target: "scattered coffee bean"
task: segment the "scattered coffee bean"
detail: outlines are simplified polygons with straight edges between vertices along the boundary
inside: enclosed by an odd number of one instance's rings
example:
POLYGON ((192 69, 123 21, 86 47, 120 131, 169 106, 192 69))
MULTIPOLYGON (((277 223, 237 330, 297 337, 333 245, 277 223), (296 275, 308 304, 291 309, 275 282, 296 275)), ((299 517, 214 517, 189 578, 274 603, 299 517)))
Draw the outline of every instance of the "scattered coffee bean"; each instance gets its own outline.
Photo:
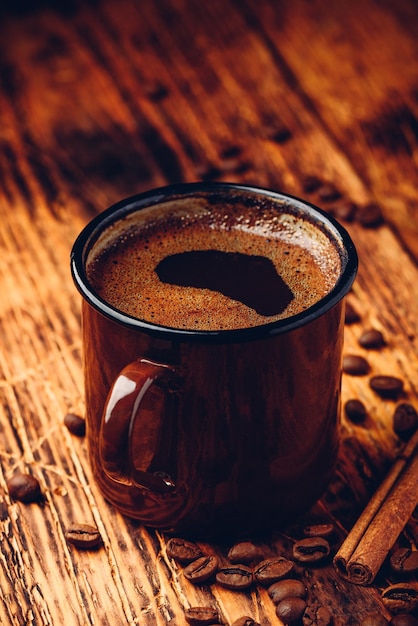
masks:
POLYGON ((369 203, 369 204, 359 207, 356 214, 356 218, 359 223, 363 226, 369 228, 373 228, 377 227, 382 224, 383 220, 383 215, 381 210, 379 206, 375 203, 369 203))
POLYGON ((91 549, 99 547, 102 543, 100 534, 97 528, 89 524, 76 524, 65 530, 65 535, 67 542, 80 549, 91 549))
POLYGON ((250 168, 250 164, 246 161, 242 161, 241 159, 237 158, 229 157, 231 158, 223 158, 219 166, 219 170, 221 174, 236 173, 234 174, 243 173, 250 168))
POLYGON ((403 574, 413 574, 418 572, 418 551, 414 550, 414 551, 409 548, 400 548, 393 553, 390 558, 390 565, 393 571, 403 574))
POLYGON ((327 540, 321 537, 309 537, 295 542, 293 549, 293 556, 299 563, 315 563, 320 561, 327 557, 330 553, 330 546, 327 540))
POLYGON ((361 626, 387 626, 389 623, 387 619, 382 615, 373 613, 373 614, 368 615, 362 619, 361 624, 361 626))
POLYGON ((232 144, 223 148, 220 152, 220 155, 221 159, 237 158, 241 155, 243 151, 242 147, 236 144, 232 144))
POLYGON ((364 422, 367 417, 367 411, 365 406, 361 400, 355 399, 351 399, 346 402, 344 407, 345 413, 348 419, 354 423, 358 424, 364 422))
POLYGON ((380 375, 370 378, 370 387, 379 395, 383 398, 389 398, 393 399, 397 397, 403 390, 403 381, 397 377, 385 375, 380 375))
POLYGON ((253 619, 253 618, 245 616, 239 618, 232 623, 232 626, 260 626, 260 624, 253 619))
POLYGON ((72 434, 79 437, 85 437, 86 427, 85 420, 81 416, 71 413, 67 413, 64 418, 64 424, 71 433, 72 434))
POLYGON ((276 615, 286 624, 291 625, 299 622, 306 608, 306 602, 302 598, 296 597, 290 597, 283 600, 277 604, 276 609, 276 615))
POLYGON ((341 201, 334 205, 330 210, 331 214, 338 220, 342 220, 344 221, 351 222, 355 217, 357 209, 357 205, 350 201, 341 200, 341 201))
POLYGON ((228 558, 231 563, 242 563, 246 564, 253 563, 259 561, 263 558, 263 554, 262 550, 251 542, 241 542, 233 546, 232 546, 228 553, 228 558))
POLYGON ((322 605, 316 604, 311 604, 313 605, 307 606, 303 614, 302 619, 303 626, 329 626, 332 622, 332 616, 328 609, 322 605))
POLYGON ((195 584, 200 584, 207 581, 213 577, 218 569, 219 562, 216 556, 202 556, 188 564, 184 569, 183 572, 186 579, 195 584))
POLYGON ((399 614, 391 618, 390 624, 393 626, 418 626, 418 618, 417 618, 410 614, 399 614))
POLYGON ((286 143, 288 141, 292 138, 292 132, 288 127, 284 126, 278 126, 280 127, 271 128, 268 133, 268 136, 270 140, 280 144, 286 143))
POLYGON ((215 165, 208 164, 206 168, 203 164, 196 167, 198 176, 204 181, 210 181, 218 179, 222 173, 215 165))
POLYGON ((226 588, 234 590, 243 590, 249 588, 253 582, 253 573, 251 569, 244 565, 235 565, 222 568, 216 573, 216 582, 226 588))
POLYGON ((7 486, 11 499, 27 503, 40 502, 43 498, 39 481, 33 475, 26 473, 20 473, 20 472, 13 475, 7 482, 7 486))
POLYGON ((278 581, 269 586, 268 591, 269 596, 274 604, 278 605, 277 604, 286 598, 291 597, 298 597, 303 598, 306 596, 307 590, 303 582, 297 579, 289 579, 291 578, 278 581))
POLYGON ((242 160, 242 148, 237 145, 232 145, 227 147, 221 151, 220 156, 219 169, 221 173, 226 173, 231 172, 238 173, 246 171, 249 167, 249 164, 242 160))
POLYGON ((360 335, 359 340, 359 344, 366 349, 373 350, 379 349, 385 345, 385 341, 383 335, 379 330, 373 328, 365 331, 360 335))
POLYGON ((346 301, 345 308, 345 323, 346 325, 350 325, 358 322, 362 319, 361 318, 357 311, 349 301, 346 301))
POLYGON ((320 200, 327 202, 336 200, 341 198, 341 193, 332 183, 328 183, 320 186, 317 193, 320 200))
POLYGON ((189 541, 178 538, 171 538, 167 543, 166 547, 167 555, 180 563, 185 564, 189 563, 197 559, 203 555, 201 549, 195 544, 189 541))
POLYGON ((219 622, 219 618, 218 611, 211 607, 191 607, 185 610, 185 618, 187 622, 193 626, 200 626, 211 625, 219 622))
POLYGON ((330 523, 318 523, 314 524, 308 525, 304 527, 303 532, 306 537, 327 537, 331 536, 334 532, 335 528, 334 524, 330 523))
POLYGON ((397 613, 408 613, 414 611, 418 606, 418 585, 415 583, 403 583, 396 583, 385 588, 382 592, 382 599, 384 604, 389 611, 394 614, 397 613))
POLYGON ((204 160, 203 161, 197 160, 194 162, 195 172, 198 178, 202 179, 202 180, 207 177, 208 172, 215 168, 208 162, 204 160))
POLYGON ((308 175, 303 179, 302 184, 303 191, 308 192, 306 193, 311 193, 319 189, 323 183, 322 182, 318 177, 312 175, 308 175))
POLYGON ((358 355, 351 354, 343 356, 343 371, 347 374, 354 376, 363 376, 369 373, 370 367, 368 361, 363 357, 358 355))
POLYGON ((143 84, 143 89, 146 96, 153 102, 159 102, 169 96, 169 91, 167 87, 163 84, 158 81, 149 81, 144 83, 143 84))
POLYGON ((257 583, 266 586, 270 586, 275 582, 286 577, 294 568, 294 562, 284 557, 275 557, 273 558, 264 560, 257 565, 254 572, 254 577, 257 583))
POLYGON ((418 413, 414 406, 408 403, 401 403, 395 409, 393 417, 393 428, 395 433, 404 441, 408 440, 418 428, 418 413))

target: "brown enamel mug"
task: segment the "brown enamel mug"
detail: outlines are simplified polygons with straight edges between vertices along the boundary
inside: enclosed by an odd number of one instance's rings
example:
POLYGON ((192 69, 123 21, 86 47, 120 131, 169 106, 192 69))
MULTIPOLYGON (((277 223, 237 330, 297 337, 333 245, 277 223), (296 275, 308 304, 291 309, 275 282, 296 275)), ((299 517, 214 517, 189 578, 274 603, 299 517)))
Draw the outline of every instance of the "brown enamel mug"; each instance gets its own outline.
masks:
MULTIPOLYGON (((87 437, 94 476, 105 497, 123 513, 153 528, 198 536, 248 533, 280 526, 306 509, 323 493, 333 472, 338 451, 341 373, 344 320, 344 299, 357 273, 357 254, 348 233, 333 218, 303 200, 262 188, 226 183, 189 183, 160 188, 123 200, 94 218, 82 231, 73 246, 71 264, 74 281, 84 300, 82 309, 87 437), (306 247, 314 256, 329 287, 313 304, 303 295, 299 311, 272 316, 271 311, 254 324, 233 322, 231 327, 217 327, 216 316, 209 307, 222 271, 211 262, 201 271, 199 262, 222 241, 215 261, 254 260, 252 254, 239 252, 240 242, 252 237, 274 255, 277 273, 287 252, 277 252, 282 244, 306 247), (160 228, 160 245, 182 246, 182 234, 199 222, 198 254, 183 270, 193 275, 195 296, 208 307, 205 318, 214 326, 196 328, 191 316, 178 305, 188 287, 182 284, 169 284, 170 293, 180 294, 177 304, 162 295, 152 262, 144 269, 114 280, 117 291, 155 305, 150 317, 124 310, 92 283, 88 270, 109 248, 120 252, 133 231, 138 235, 138 258, 148 253, 148 240, 141 231, 160 228), (146 297, 136 291, 135 277, 144 278, 148 271, 156 286, 146 297), (170 305, 176 314, 176 325, 172 324, 170 305), (213 282, 204 283, 209 273, 213 282)), ((303 282, 291 276, 291 287, 280 282, 295 301, 314 267, 308 261, 303 267, 303 282)), ((218 308, 247 311, 252 306, 237 302, 225 292, 218 308)), ((262 279, 244 280, 241 269, 238 283, 251 294, 262 279)), ((106 283, 113 268, 98 267, 99 281, 106 283)))

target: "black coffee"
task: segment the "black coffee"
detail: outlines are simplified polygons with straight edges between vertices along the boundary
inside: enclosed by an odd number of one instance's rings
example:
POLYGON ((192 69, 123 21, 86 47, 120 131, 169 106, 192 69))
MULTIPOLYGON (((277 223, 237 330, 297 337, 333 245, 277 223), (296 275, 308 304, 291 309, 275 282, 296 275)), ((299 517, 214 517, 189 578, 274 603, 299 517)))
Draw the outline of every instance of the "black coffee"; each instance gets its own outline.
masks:
POLYGON ((338 280, 341 270, 341 260, 337 249, 325 232, 290 208, 273 202, 263 204, 226 198, 216 203, 204 197, 197 196, 163 203, 155 210, 142 209, 107 229, 96 244, 87 262, 88 278, 95 291, 112 306, 136 318, 168 327, 189 329, 214 330, 252 327, 295 315, 314 304, 328 293, 338 280))

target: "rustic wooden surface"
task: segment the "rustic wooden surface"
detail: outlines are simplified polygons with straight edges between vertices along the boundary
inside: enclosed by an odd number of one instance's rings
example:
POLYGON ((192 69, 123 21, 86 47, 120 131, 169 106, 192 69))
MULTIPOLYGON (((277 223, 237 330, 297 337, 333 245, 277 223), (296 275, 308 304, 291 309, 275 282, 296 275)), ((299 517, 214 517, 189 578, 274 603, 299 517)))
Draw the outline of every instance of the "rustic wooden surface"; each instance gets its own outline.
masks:
MULTIPOLYGON (((404 400, 418 406, 418 198, 417 191, 418 127, 418 6, 414 0, 309 1, 225 0, 111 0, 22 2, 3 2, 0 9, 0 307, 1 342, 0 361, 0 623, 46 625, 184 624, 184 609, 195 604, 216 606, 225 625, 246 614, 263 624, 280 624, 265 590, 237 594, 216 586, 192 587, 165 553, 166 538, 124 518, 107 505, 92 481, 85 440, 72 436, 62 423, 66 412, 84 413, 80 328, 80 302, 69 273, 69 252, 76 235, 91 217, 118 199, 165 183, 209 179, 252 182, 301 195, 329 209, 333 204, 306 190, 307 175, 334 184, 345 198, 360 205, 377 202, 385 217, 379 228, 366 228, 356 220, 346 224, 358 248, 361 268, 350 299, 362 317, 358 323, 346 327, 346 352, 367 356, 373 373, 399 375, 405 380, 404 400), (40 481, 45 498, 44 504, 24 504, 11 500, 5 483, 17 470, 32 472, 40 481), (96 523, 105 546, 94 552, 79 551, 66 543, 64 531, 72 522, 96 523), (388 345, 379 351, 366 351, 357 344, 361 331, 372 326, 383 330, 388 345)), ((391 425, 395 401, 379 399, 369 388, 368 377, 343 377, 343 398, 360 397, 369 409, 366 424, 355 426, 343 418, 343 439, 336 477, 314 515, 335 521, 343 537, 387 471, 400 445, 391 425)), ((359 624, 366 613, 377 611, 385 614, 379 593, 391 576, 385 568, 371 588, 356 587, 340 579, 330 566, 299 571, 314 597, 330 608, 336 625, 359 624)), ((294 528, 265 539, 267 552, 288 554, 298 530, 294 528)), ((224 557, 228 546, 204 546, 224 557)), ((405 536, 416 546, 412 526, 405 536)))

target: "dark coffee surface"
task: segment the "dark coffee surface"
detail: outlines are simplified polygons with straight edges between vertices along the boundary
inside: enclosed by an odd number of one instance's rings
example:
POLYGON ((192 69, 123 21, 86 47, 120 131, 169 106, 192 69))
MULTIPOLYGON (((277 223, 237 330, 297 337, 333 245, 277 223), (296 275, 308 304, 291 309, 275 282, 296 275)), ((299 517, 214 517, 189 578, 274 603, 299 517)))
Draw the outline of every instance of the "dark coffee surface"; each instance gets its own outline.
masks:
POLYGON ((155 269, 158 276, 162 282, 185 287, 192 287, 214 291, 240 302, 253 309, 261 315, 268 316, 282 313, 294 297, 292 292, 278 273, 273 263, 269 258, 257 255, 250 255, 237 252, 225 252, 217 250, 199 250, 184 252, 168 256, 161 260, 155 269))
POLYGON ((244 328, 263 324, 294 315, 313 305, 330 291, 338 279, 341 263, 338 251, 320 229, 290 213, 279 214, 277 209, 236 204, 208 205, 200 199, 194 201, 165 203, 159 211, 143 210, 109 230, 93 251, 87 266, 88 277, 95 291, 112 306, 134 317, 165 326, 176 328, 208 330, 244 328))

